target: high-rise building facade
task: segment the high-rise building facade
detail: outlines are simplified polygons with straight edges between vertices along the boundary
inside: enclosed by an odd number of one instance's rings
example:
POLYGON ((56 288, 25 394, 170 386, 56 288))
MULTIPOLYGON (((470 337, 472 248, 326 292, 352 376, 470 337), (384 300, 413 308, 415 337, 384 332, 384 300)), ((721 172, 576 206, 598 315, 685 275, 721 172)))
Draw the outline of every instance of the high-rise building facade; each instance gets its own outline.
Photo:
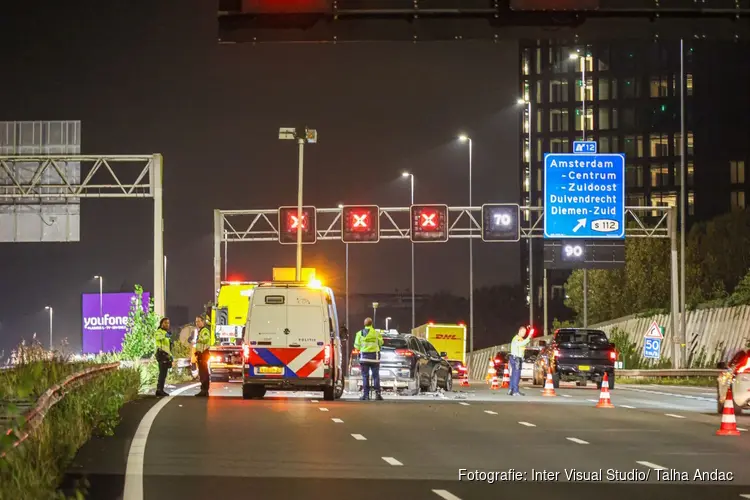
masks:
MULTIPOLYGON (((687 222, 707 219, 733 209, 745 209, 747 188, 745 167, 750 160, 750 68, 745 63, 748 44, 685 40, 681 58, 680 41, 626 40, 604 40, 591 43, 563 43, 559 41, 527 41, 520 44, 520 90, 527 101, 521 134, 522 182, 521 203, 540 207, 543 203, 543 158, 545 153, 570 153, 575 140, 596 140, 601 153, 624 153, 626 157, 626 205, 631 206, 679 206, 683 138, 681 132, 681 102, 680 87, 681 65, 684 69, 685 162, 687 222), (529 131, 529 108, 531 112, 531 135, 529 131)), ((537 240, 532 253, 536 317, 541 320, 542 242, 537 240)), ((552 318, 562 311, 563 285, 568 273, 549 272, 552 318)), ((522 252, 522 264, 528 278, 529 250, 522 252)))

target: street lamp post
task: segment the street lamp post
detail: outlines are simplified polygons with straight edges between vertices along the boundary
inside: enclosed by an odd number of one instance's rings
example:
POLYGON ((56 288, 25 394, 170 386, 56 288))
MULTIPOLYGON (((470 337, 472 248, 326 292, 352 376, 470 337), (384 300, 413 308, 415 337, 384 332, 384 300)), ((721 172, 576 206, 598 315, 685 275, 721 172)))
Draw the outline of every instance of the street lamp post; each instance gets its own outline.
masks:
POLYGON ((296 281, 301 281, 302 258, 302 232, 303 228, 302 217, 303 195, 304 147, 306 143, 317 143, 317 131, 306 127, 295 128, 287 127, 283 127, 279 129, 279 139, 284 140, 296 140, 298 147, 298 188, 297 211, 297 237, 296 260, 296 281))
MULTIPOLYGON (((349 317, 349 244, 345 242, 345 324, 348 330, 350 328, 349 317)), ((343 204, 339 204, 338 207, 339 209, 343 209, 343 204)))
POLYGON ((376 312, 379 304, 378 302, 374 302, 372 303, 373 311, 373 328, 376 324, 376 312))
POLYGON ((385 328, 386 332, 389 332, 389 323, 392 318, 390 317, 386 317, 385 320, 385 328))
MULTIPOLYGON (((411 282, 412 316, 412 330, 416 327, 415 322, 415 259, 414 244, 412 241, 411 246, 411 282)), ((414 203, 414 184, 415 182, 414 175, 408 172, 403 172, 401 176, 410 178, 410 202, 412 206, 414 203)))
MULTIPOLYGON (((528 134, 528 160, 529 168, 526 182, 526 188, 529 194, 529 205, 533 204, 531 195, 532 189, 531 183, 532 169, 532 120, 531 99, 522 98, 517 101, 519 105, 526 105, 528 134)), ((532 212, 529 210, 529 236, 528 240, 529 282, 529 324, 533 326, 534 320, 534 296, 533 273, 533 241, 531 228, 533 227, 532 212)))
MULTIPOLYGON (((474 327, 474 301, 473 264, 473 222, 470 217, 469 248, 469 305, 470 309, 469 314, 469 352, 473 353, 474 327)), ((469 173, 468 177, 469 187, 469 207, 473 207, 472 192, 472 172, 473 150, 473 141, 468 135, 461 135, 458 139, 462 142, 468 142, 468 148, 469 152, 468 159, 468 169, 469 173)))
MULTIPOLYGON (((583 61, 582 68, 582 135, 582 139, 586 141, 586 104, 587 92, 586 69, 587 61, 589 56, 585 52, 585 47, 583 54, 575 53, 570 54, 570 59, 576 61, 580 59, 583 61)), ((588 273, 586 267, 583 270, 583 326, 588 327, 588 273)))
POLYGON ((53 348, 53 308, 50 306, 46 306, 45 309, 49 311, 49 324, 50 346, 50 352, 52 352, 53 348))
MULTIPOLYGON (((103 277, 99 275, 95 276, 94 275, 94 279, 98 279, 99 283, 99 310, 100 322, 103 318, 103 277)), ((100 352, 104 351, 103 341, 104 333, 104 329, 102 329, 100 335, 100 352)))

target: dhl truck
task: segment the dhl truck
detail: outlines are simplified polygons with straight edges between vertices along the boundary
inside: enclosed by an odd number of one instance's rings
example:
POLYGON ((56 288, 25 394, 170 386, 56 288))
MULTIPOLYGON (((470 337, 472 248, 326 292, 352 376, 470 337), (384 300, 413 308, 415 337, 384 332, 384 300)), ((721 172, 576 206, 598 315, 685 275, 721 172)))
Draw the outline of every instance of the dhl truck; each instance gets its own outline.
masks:
POLYGON ((248 311, 250 291, 258 285, 254 282, 222 282, 218 293, 217 304, 211 308, 210 328, 211 332, 211 346, 209 350, 209 370, 212 381, 225 381, 242 378, 242 347, 248 311))
POLYGON ((431 322, 424 325, 418 326, 412 330, 412 334, 428 341, 434 346, 437 351, 446 353, 446 359, 452 367, 453 378, 463 378, 467 375, 465 362, 466 360, 466 325, 461 323, 453 324, 436 324, 431 322))

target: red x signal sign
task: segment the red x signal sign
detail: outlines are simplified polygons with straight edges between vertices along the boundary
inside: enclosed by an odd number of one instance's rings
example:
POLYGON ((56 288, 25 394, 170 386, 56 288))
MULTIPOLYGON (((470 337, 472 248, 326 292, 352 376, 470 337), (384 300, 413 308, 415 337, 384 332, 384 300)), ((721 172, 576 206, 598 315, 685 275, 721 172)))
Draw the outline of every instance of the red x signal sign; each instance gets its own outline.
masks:
POLYGON ((445 205, 413 205, 410 207, 411 229, 411 238, 412 242, 444 242, 448 240, 448 207, 445 205))
POLYGON ((296 206, 279 207, 279 224, 278 228, 279 238, 279 242, 283 244, 296 244, 297 240, 297 231, 301 230, 303 243, 308 244, 315 243, 317 239, 316 220, 316 209, 312 206, 302 206, 301 217, 296 206))
POLYGON ((380 238, 379 217, 380 210, 378 206, 346 206, 342 207, 341 218, 342 226, 341 231, 342 237, 342 241, 346 243, 373 243, 378 242, 380 238))

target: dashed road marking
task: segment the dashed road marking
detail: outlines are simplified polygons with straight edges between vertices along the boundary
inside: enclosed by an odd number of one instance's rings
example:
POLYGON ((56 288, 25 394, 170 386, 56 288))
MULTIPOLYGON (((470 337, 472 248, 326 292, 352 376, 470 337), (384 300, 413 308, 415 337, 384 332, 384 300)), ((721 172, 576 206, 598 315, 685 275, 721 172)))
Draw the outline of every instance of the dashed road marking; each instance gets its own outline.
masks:
POLYGON ((363 435, 359 434, 351 434, 352 437, 356 440, 362 441, 367 440, 363 435))
POLYGON ((665 416, 668 416, 674 418, 682 419, 686 418, 685 416, 668 413, 665 414, 665 416))
POLYGON ((592 402, 598 403, 597 402, 599 401, 595 399, 587 399, 587 401, 592 402))
POLYGON ((521 425, 529 427, 536 427, 536 425, 528 422, 522 421, 517 422, 521 425))
MULTIPOLYGON (((445 500, 461 500, 460 498, 446 490, 441 490, 433 489, 432 492, 434 493, 445 500)), ((747 497, 750 498, 750 496, 747 497)))
POLYGON ((314 399, 310 401, 313 403, 318 403, 319 401, 320 400, 316 400, 314 399))
POLYGON ((579 444, 589 444, 589 442, 573 437, 566 437, 566 439, 572 442, 579 444))
POLYGON ((748 432, 748 429, 744 428, 738 428, 740 427, 736 428, 740 431, 744 432, 748 432))
POLYGON ((627 405, 619 405, 620 407, 630 409, 635 409, 635 407, 627 405))
POLYGON ((321 407, 318 409, 322 412, 328 412, 329 410, 329 409, 325 407, 321 407))
MULTIPOLYGON (((464 402, 459 402, 460 405, 468 406, 471 404, 464 402)), ((439 491, 446 491, 444 490, 436 490, 439 491)), ((435 491, 434 489, 433 491, 435 491)))
POLYGON ((637 463, 656 470, 668 470, 664 467, 647 461, 636 461, 636 464, 637 463))
POLYGON ((402 465, 404 464, 392 457, 381 457, 384 461, 390 465, 395 466, 404 466, 402 465))
POLYGON ((567 397, 569 398, 573 396, 566 394, 565 394, 561 394, 562 397, 567 397))
POLYGON ((485 413, 493 415, 497 415, 497 412, 496 412, 489 410, 484 410, 485 413))
POLYGON ((676 397, 686 399, 692 399, 702 401, 715 402, 715 398, 709 398, 705 397, 695 396, 673 393, 644 389, 628 387, 619 387, 624 390, 652 394, 668 396, 676 397))
POLYGON ((332 418, 332 421, 335 423, 343 423, 343 420, 339 418, 332 418))

